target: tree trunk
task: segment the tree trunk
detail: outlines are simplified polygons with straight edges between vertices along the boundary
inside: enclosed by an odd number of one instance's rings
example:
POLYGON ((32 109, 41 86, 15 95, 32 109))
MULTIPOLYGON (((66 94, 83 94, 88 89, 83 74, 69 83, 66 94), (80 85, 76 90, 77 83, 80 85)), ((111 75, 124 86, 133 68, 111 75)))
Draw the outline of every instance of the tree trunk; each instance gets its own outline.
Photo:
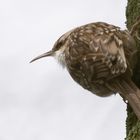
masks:
MULTIPOLYGON (((127 114, 128 114, 126 122, 126 135, 127 135, 125 140, 140 140, 140 121, 138 121, 137 117, 136 117, 131 108, 128 104, 127 106, 127 114)), ((136 18, 140 16, 140 0, 128 0, 128 4, 126 10, 126 15, 127 21, 126 23, 129 30, 134 22, 135 22, 136 18)), ((136 44, 138 48, 139 52, 138 53, 138 62, 135 67, 133 77, 132 76, 134 83, 135 81, 135 83, 140 89, 140 41, 136 40, 136 44)), ((140 30, 139 33, 140 35, 140 30)))

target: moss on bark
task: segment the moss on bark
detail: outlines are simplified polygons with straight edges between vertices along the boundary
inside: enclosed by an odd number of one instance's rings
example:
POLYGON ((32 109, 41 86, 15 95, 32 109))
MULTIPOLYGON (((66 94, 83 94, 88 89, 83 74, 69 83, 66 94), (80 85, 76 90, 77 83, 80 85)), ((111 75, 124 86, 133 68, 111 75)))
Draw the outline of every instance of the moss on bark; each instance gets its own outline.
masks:
MULTIPOLYGON (((140 120, 139 122, 132 110, 130 106, 128 104, 127 109, 127 114, 128 114, 126 122, 126 135, 127 135, 125 140, 140 140, 140 120)), ((128 2, 126 10, 126 14, 127 22, 126 22, 128 29, 130 29, 136 19, 136 18, 140 16, 140 0, 128 0, 128 2)), ((136 44, 138 48, 139 52, 138 53, 138 61, 135 67, 133 76, 132 78, 136 85, 140 88, 140 41, 139 43, 137 39, 136 41, 136 44)))

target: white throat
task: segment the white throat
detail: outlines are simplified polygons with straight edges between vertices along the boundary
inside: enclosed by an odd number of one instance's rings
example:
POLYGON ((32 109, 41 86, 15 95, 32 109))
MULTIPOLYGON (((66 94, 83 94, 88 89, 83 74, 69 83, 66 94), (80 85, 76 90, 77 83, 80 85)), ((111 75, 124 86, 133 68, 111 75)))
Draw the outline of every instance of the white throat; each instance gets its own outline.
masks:
POLYGON ((64 50, 65 49, 61 49, 61 50, 56 51, 54 56, 57 60, 60 65, 64 68, 66 67, 65 55, 64 50))

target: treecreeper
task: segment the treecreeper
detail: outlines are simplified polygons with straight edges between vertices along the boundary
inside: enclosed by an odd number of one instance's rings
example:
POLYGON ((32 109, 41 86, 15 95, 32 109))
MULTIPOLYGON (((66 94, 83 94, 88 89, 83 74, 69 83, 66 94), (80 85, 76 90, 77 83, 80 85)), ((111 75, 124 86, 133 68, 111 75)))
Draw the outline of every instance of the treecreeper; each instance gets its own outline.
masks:
POLYGON ((55 57, 62 66, 66 68, 73 79, 75 81, 85 89, 89 91, 98 96, 104 97, 109 96, 113 94, 119 93, 122 98, 130 105, 138 118, 140 120, 140 90, 133 82, 131 78, 133 74, 133 69, 136 63, 137 59, 137 49, 135 43, 135 39, 140 39, 138 35, 138 31, 140 24, 140 18, 137 19, 130 30, 122 30, 118 27, 107 23, 101 22, 97 22, 84 25, 73 29, 67 32, 60 37, 55 43, 51 50, 35 58, 30 62, 32 62, 41 58, 51 56, 55 57))

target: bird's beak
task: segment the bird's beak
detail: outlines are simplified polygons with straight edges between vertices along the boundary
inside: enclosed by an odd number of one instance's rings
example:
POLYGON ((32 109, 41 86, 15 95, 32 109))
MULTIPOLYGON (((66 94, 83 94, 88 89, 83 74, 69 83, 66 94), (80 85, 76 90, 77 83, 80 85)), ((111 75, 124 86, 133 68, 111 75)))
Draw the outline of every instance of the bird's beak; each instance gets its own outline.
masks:
POLYGON ((44 57, 51 56, 53 56, 54 52, 52 51, 53 50, 49 51, 40 55, 36 57, 32 60, 29 62, 31 63, 35 61, 44 57))

